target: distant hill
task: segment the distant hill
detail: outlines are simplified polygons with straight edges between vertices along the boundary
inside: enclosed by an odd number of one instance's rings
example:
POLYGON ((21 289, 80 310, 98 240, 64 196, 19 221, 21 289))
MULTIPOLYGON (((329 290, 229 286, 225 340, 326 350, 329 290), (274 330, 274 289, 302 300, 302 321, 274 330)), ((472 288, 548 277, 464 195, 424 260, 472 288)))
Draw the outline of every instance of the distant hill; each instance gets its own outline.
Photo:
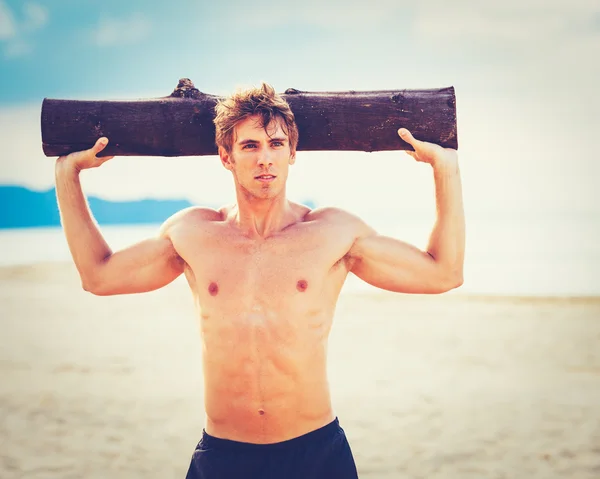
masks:
MULTIPOLYGON (((0 229, 51 226, 61 226, 60 219, 56 198, 55 188, 43 192, 39 192, 18 186, 0 186, 0 229)), ((161 223, 177 211, 194 205, 186 200, 166 200, 146 199, 135 201, 115 202, 88 196, 88 201, 93 214, 99 224, 154 224, 161 223)), ((315 202, 308 200, 302 203, 311 208, 315 208, 315 202)))
MULTIPOLYGON (((54 188, 43 192, 33 191, 23 187, 15 186, 0 186, 0 228, 18 228, 48 226, 60 226, 60 218, 54 188)), ((163 200, 147 199, 135 201, 116 202, 104 200, 88 195, 88 201, 94 216, 99 224, 128 224, 161 223, 174 213, 193 204, 186 200, 163 200)))

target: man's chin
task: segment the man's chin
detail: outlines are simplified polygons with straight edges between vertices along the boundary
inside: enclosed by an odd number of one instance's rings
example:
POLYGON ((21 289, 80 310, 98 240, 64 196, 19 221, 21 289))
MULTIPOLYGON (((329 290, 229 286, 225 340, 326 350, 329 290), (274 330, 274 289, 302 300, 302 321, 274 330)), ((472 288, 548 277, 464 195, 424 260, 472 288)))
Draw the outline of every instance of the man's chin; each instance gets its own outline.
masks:
POLYGON ((268 200, 269 199, 273 199, 279 195, 276 192, 272 191, 261 191, 257 193, 256 197, 260 199, 268 200))
POLYGON ((273 199, 277 197, 282 193, 283 189, 274 185, 270 184, 262 187, 254 188, 243 188, 248 196, 252 197, 259 200, 266 200, 273 199))
POLYGON ((259 200, 266 200, 271 199, 277 196, 276 192, 270 189, 264 190, 266 189, 247 189, 245 194, 249 197, 259 200))

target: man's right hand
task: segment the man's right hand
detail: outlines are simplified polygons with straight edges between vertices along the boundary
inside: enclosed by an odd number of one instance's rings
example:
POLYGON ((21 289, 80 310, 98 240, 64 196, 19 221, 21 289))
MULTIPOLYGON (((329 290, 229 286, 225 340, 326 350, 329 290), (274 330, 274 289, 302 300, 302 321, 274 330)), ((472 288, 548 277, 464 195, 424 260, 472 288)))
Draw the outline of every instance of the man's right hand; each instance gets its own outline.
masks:
POLYGON ((97 157, 97 154, 103 150, 108 143, 108 138, 102 137, 98 139, 93 147, 87 150, 72 153, 68 155, 59 157, 56 163, 67 164, 73 167, 78 171, 91 168, 99 167, 105 162, 113 158, 114 156, 97 157))

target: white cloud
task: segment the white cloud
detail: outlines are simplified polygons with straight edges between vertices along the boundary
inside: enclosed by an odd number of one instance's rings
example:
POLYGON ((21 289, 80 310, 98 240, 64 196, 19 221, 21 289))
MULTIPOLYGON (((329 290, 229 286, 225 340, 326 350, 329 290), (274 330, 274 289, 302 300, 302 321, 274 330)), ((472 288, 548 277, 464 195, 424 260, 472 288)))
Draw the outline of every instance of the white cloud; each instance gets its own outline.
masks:
POLYGON ((32 52, 33 48, 31 44, 27 42, 20 39, 18 39, 8 43, 4 48, 4 52, 5 58, 14 58, 24 56, 32 52))
POLYGON ((140 13, 134 13, 131 17, 122 19, 110 18, 105 18, 101 19, 97 27, 93 32, 93 40, 96 45, 102 47, 126 44, 131 44, 138 43, 148 37, 151 32, 152 26, 151 22, 140 13))
POLYGON ((0 0, 0 40, 6 40, 12 38, 16 35, 17 31, 14 19, 11 11, 5 3, 4 1, 0 0))
POLYGON ((594 23, 600 16, 600 3, 586 0, 556 1, 531 0, 526 2, 514 0, 476 3, 472 1, 458 0, 451 3, 424 0, 418 4, 412 29, 414 41, 433 57, 441 56, 456 77, 468 72, 465 81, 469 88, 487 89, 491 93, 497 88, 550 101, 560 109, 571 109, 582 97, 594 105, 588 111, 600 107, 596 90, 600 73, 600 62, 596 61, 600 47, 600 29, 594 23), (569 99, 567 88, 574 92, 569 99), (564 99, 558 103, 557 95, 564 99))
POLYGON ((251 3, 235 2, 235 14, 227 20, 248 26, 301 25, 309 25, 327 28, 358 28, 357 34, 373 27, 401 31, 411 28, 413 17, 416 13, 421 32, 441 37, 447 34, 464 37, 474 34, 485 34, 503 38, 515 33, 519 36, 524 35, 533 27, 535 31, 560 23, 564 23, 575 17, 591 15, 600 11, 598 3, 588 0, 505 0, 498 2, 475 0, 421 0, 417 2, 409 0, 329 0, 324 2, 320 0, 305 0, 292 6, 277 0, 257 0, 251 3), (536 18, 535 25, 529 21, 536 18))
POLYGON ((372 0, 368 2, 352 0, 338 1, 305 0, 291 7, 283 3, 269 0, 236 4, 235 8, 236 14, 228 20, 248 26, 258 26, 271 27, 275 25, 311 25, 328 29, 337 28, 363 28, 380 24, 390 20, 394 17, 401 18, 401 4, 396 0, 372 0))
POLYGON ((486 43, 502 41, 510 44, 525 42, 531 45, 553 46, 557 36, 572 35, 590 28, 590 19, 600 13, 600 5, 586 0, 560 1, 543 1, 533 0, 525 2, 515 0, 500 2, 477 2, 463 0, 446 3, 431 1, 422 1, 417 5, 414 31, 424 40, 451 42, 464 41, 474 44, 482 41, 486 43))
POLYGON ((36 3, 28 2, 23 6, 26 19, 23 26, 25 30, 30 31, 38 29, 42 27, 47 23, 48 19, 48 11, 42 6, 36 3))
POLYGON ((28 2, 23 5, 24 20, 21 22, 16 22, 12 12, 4 2, 0 0, 0 41, 4 40, 6 42, 3 49, 5 58, 11 58, 20 57, 28 54, 33 51, 33 46, 27 37, 33 32, 43 27, 48 21, 48 11, 42 6, 33 2, 28 2))

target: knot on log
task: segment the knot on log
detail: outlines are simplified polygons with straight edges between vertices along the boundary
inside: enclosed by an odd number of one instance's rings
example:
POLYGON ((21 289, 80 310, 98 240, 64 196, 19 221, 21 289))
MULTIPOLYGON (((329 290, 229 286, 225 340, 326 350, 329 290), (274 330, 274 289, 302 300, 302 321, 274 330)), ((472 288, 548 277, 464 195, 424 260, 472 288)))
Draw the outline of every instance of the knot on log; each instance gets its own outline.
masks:
POLYGON ((175 90, 171 93, 170 97, 181 98, 192 98, 197 99, 201 97, 202 93, 196 88, 191 80, 187 78, 181 78, 175 90))

